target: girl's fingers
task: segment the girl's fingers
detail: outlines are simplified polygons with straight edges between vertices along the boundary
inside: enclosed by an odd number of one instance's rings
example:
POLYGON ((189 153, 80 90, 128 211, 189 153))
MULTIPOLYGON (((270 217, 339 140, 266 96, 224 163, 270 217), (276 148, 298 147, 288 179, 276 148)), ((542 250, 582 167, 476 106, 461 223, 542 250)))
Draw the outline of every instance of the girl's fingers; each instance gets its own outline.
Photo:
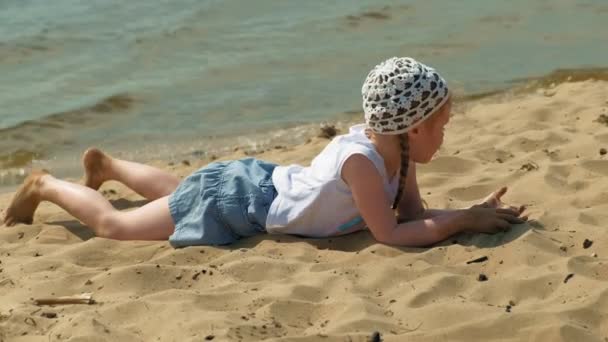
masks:
POLYGON ((498 206, 498 202, 497 201, 494 197, 490 196, 486 198, 485 198, 481 205, 485 207, 496 207, 498 206))
POLYGON ((511 224, 523 224, 525 221, 521 218, 514 216, 506 214, 498 214, 498 217, 510 223, 511 224))
POLYGON ((494 193, 493 197, 495 197, 499 202, 501 198, 507 191, 508 190, 507 187, 503 187, 499 189, 499 190, 494 193))
POLYGON ((471 206, 474 208, 493 208, 494 206, 490 203, 486 201, 480 204, 478 204, 471 206))
POLYGON ((498 208, 502 209, 506 209, 514 211, 519 212, 520 208, 520 207, 511 206, 506 204, 503 204, 498 208))
POLYGON ((516 213, 516 216, 520 216, 520 218, 527 208, 525 205, 522 205, 518 207, 514 206, 505 205, 503 206, 502 206, 498 209, 503 209, 510 210, 514 213, 516 213))
POLYGON ((510 215, 516 217, 517 217, 520 215, 519 211, 511 209, 501 208, 496 209, 496 211, 497 214, 503 214, 510 215))
POLYGON ((499 218, 494 222, 495 227, 499 228, 499 230, 504 231, 508 230, 510 227, 511 226, 509 222, 505 220, 499 218))

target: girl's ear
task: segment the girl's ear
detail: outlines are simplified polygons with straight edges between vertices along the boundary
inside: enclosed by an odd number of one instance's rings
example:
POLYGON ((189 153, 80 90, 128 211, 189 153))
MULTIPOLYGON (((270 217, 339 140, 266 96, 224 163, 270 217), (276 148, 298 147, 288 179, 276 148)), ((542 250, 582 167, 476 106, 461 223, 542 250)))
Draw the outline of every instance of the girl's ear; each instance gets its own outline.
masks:
POLYGON ((411 144, 409 145, 416 145, 418 140, 421 139, 424 134, 424 129, 423 127, 424 123, 412 129, 407 133, 410 140, 409 140, 411 144))
POLYGON ((410 133, 412 137, 416 137, 425 134, 429 129, 430 124, 431 126, 431 121, 435 118, 431 117, 426 120, 409 131, 408 133, 410 133))
POLYGON ((414 128, 409 131, 408 133, 415 135, 418 135, 420 133, 420 129, 418 128, 421 126, 418 126, 414 128))

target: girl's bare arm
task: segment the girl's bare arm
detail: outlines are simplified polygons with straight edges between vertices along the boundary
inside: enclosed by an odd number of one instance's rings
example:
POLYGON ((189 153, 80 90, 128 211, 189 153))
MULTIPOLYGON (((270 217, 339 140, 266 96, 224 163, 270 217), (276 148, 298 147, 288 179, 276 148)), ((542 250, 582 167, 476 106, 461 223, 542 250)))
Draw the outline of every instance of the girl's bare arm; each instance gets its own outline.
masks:
POLYGON ((451 215, 427 220, 420 220, 398 224, 393 212, 390 207, 389 199, 385 195, 382 179, 372 162, 363 155, 356 154, 350 157, 344 164, 342 171, 343 180, 350 186, 356 204, 363 218, 375 239, 382 243, 409 246, 418 246, 429 245, 442 240, 464 229, 466 218, 465 212, 456 212, 451 215))
MULTIPOLYGON (((453 215, 454 212, 460 211, 463 209, 437 209, 425 208, 420 193, 417 182, 416 163, 410 160, 404 193, 398 208, 398 222, 405 222, 432 218, 448 214, 453 215)), ((508 188, 504 187, 487 196, 477 205, 495 208, 509 208, 523 213, 525 206, 511 206, 501 202, 501 198, 506 192, 508 188)))
POLYGON ((399 224, 390 206, 389 200, 385 194, 381 176, 371 161, 361 154, 354 154, 344 164, 342 170, 342 177, 349 186, 353 194, 354 200, 363 218, 375 239, 381 243, 404 246, 427 246, 443 240, 454 234, 466 229, 471 231, 491 233, 508 229, 512 223, 519 223, 524 222, 516 216, 520 214, 508 209, 484 208, 475 208, 451 211, 431 218, 414 220, 399 224))

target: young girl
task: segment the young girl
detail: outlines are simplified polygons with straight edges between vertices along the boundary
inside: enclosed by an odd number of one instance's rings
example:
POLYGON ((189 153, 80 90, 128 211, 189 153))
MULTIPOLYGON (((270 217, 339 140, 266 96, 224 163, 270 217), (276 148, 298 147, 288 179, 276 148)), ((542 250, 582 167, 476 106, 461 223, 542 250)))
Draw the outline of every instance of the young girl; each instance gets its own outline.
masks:
POLYGON ((348 134, 337 137, 306 167, 296 165, 279 166, 251 158, 234 161, 212 163, 181 181, 175 176, 156 168, 110 157, 97 149, 90 149, 84 153, 85 186, 57 179, 43 170, 32 173, 17 192, 5 213, 4 222, 8 227, 20 222, 31 223, 38 204, 43 200, 55 203, 95 231, 97 236, 125 240, 169 240, 173 246, 229 244, 241 238, 266 232, 292 234, 311 237, 336 236, 368 228, 375 239, 381 243, 408 246, 430 245, 462 231, 491 233, 508 229, 511 224, 523 223, 527 218, 521 215, 524 209, 502 205, 500 198, 506 192, 504 188, 489 196, 481 205, 459 210, 442 210, 424 209, 416 180, 416 163, 428 163, 443 143, 444 128, 450 119, 451 98, 446 82, 435 70, 411 58, 391 58, 378 65, 369 73, 362 88, 365 124, 353 126, 348 134), (140 208, 126 212, 118 211, 96 190, 108 179, 123 183, 151 202, 140 208))

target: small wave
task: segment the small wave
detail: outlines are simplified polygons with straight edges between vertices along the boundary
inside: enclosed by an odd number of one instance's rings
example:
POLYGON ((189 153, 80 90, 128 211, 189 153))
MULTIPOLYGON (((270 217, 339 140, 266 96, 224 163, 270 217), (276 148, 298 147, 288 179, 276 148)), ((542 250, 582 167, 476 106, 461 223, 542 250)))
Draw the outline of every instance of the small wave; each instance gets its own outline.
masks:
POLYGON ((15 168, 17 169, 0 170, 0 193, 2 193, 10 187, 19 184, 21 184, 28 174, 24 168, 15 168))
POLYGON ((92 105, 73 110, 52 114, 38 120, 27 121, 11 127, 0 129, 0 134, 3 138, 0 148, 0 169, 23 167, 35 159, 40 159, 48 153, 49 147, 63 145, 71 145, 75 143, 70 139, 78 132, 82 131, 84 125, 90 126, 99 120, 99 115, 104 115, 104 119, 110 114, 121 113, 130 109, 135 104, 135 98, 128 94, 116 94, 103 99, 92 105))
POLYGON ((532 77, 513 80, 517 83, 524 83, 526 88, 532 88, 535 90, 541 88, 545 88, 563 83, 572 82, 578 82, 590 80, 597 80, 608 81, 608 68, 604 67, 605 68, 589 68, 567 69, 558 69, 546 75, 538 77, 532 77))
POLYGON ((15 63, 22 63, 26 59, 42 53, 48 54, 53 50, 48 46, 37 42, 28 44, 16 44, 0 42, 0 63, 6 63, 10 64, 15 63))
POLYGON ((37 152, 20 149, 13 152, 4 154, 0 154, 0 169, 4 169, 20 167, 28 164, 35 159, 39 159, 43 156, 37 152))
POLYGON ((385 21, 390 20, 394 17, 398 17, 405 13, 411 13, 415 11, 412 5, 406 5, 392 6, 386 5, 379 9, 374 9, 364 10, 356 14, 350 14, 345 17, 346 24, 351 27, 357 27, 364 22, 369 21, 385 21))
POLYGON ((135 102, 134 97, 128 94, 116 94, 103 99, 92 105, 73 110, 52 114, 34 122, 35 123, 45 125, 51 123, 72 123, 76 122, 81 123, 92 120, 97 120, 99 114, 108 114, 121 112, 130 109, 135 102))
POLYGON ((512 86, 501 89, 497 89, 467 94, 456 94, 456 101, 465 102, 473 101, 500 96, 507 94, 527 94, 535 92, 540 89, 550 88, 563 83, 574 82, 580 82, 594 80, 608 81, 608 68, 580 68, 576 69, 557 69, 550 73, 542 76, 515 79, 511 81, 512 86))

